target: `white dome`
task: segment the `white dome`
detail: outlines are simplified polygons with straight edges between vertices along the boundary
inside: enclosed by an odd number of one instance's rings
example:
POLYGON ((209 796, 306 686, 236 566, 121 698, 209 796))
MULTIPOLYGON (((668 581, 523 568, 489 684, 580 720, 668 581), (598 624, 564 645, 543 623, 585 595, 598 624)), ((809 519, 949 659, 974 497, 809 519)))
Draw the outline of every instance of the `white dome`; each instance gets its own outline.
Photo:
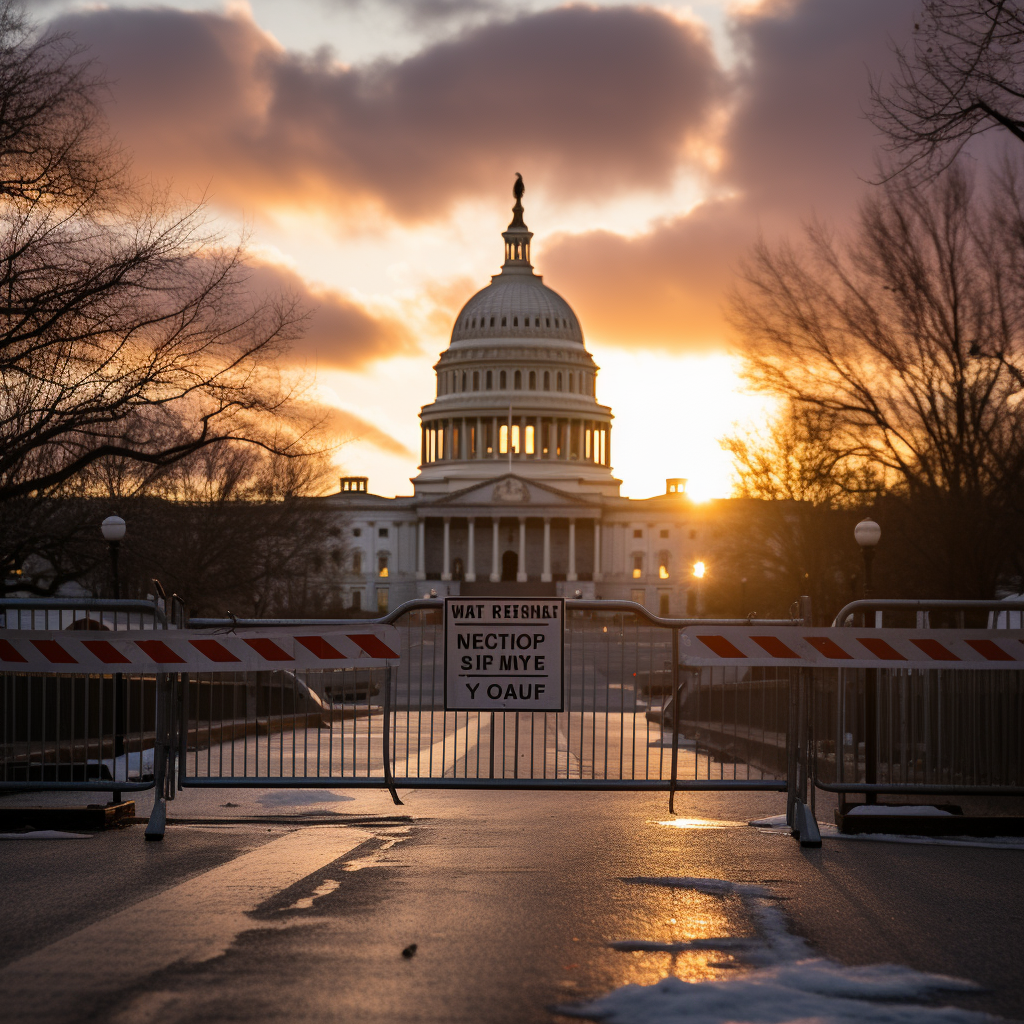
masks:
POLYGON ((507 272, 494 276, 490 285, 480 290, 465 304, 456 321, 451 336, 451 342, 498 337, 545 338, 573 341, 583 345, 583 336, 577 317, 567 302, 556 292, 544 285, 540 276, 519 272, 507 272))

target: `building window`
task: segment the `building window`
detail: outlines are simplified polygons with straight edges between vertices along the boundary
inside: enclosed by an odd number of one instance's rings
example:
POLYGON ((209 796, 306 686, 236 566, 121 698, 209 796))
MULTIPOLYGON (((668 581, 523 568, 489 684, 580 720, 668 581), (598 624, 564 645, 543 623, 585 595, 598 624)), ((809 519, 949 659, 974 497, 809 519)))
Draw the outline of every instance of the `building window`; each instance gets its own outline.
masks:
POLYGON ((361 536, 361 528, 354 528, 352 531, 352 535, 357 538, 361 536))
POLYGON ((516 370, 514 374, 514 390, 522 390, 522 373, 520 370, 516 370))
POLYGON ((490 317, 489 326, 494 328, 495 324, 495 317, 491 316, 493 317, 490 317))
POLYGON ((697 531, 695 530, 690 530, 689 533, 689 539, 693 540, 696 539, 697 535, 697 531))
POLYGON ((538 327, 540 326, 540 318, 538 317, 539 318, 535 318, 535 326, 538 327))
POLYGON ((543 391, 550 391, 550 372, 545 370, 543 377, 543 391))
POLYGON ((662 617, 668 617, 670 614, 670 592, 666 591, 661 591, 659 594, 659 615, 662 617))
POLYGON ((633 578, 640 578, 643 574, 643 558, 642 554, 633 554, 633 565, 632 574, 633 578))
POLYGON ((563 376, 561 372, 558 372, 556 376, 556 391, 561 392, 563 389, 563 376))
POLYGON ((520 454, 520 426, 516 424, 512 426, 512 433, 511 440, 512 452, 517 455, 520 454))
POLYGON ((663 539, 667 539, 669 536, 669 529, 662 529, 660 532, 660 537, 663 539))
POLYGON ((386 527, 378 529, 378 538, 387 538, 389 535, 389 529, 386 527))
POLYGON ((503 327, 507 326, 507 317, 502 317, 501 322, 501 326, 503 327))
POLYGON ((518 318, 517 316, 513 318, 513 325, 514 327, 518 327, 518 318))
POLYGON ((479 371, 474 371, 472 381, 473 379, 473 391, 478 391, 480 382, 479 377, 479 371))
POLYGON ((488 370, 486 373, 486 390, 492 390, 493 382, 492 371, 488 370))
POLYGON ((352 600, 351 609, 354 611, 360 611, 362 603, 362 592, 358 590, 352 592, 352 600))
POLYGON ((631 595, 630 600, 637 604, 644 606, 645 604, 645 590, 641 589, 633 589, 630 593, 631 595))
POLYGON ((363 570, 363 566, 362 551, 357 550, 352 553, 352 570, 354 574, 361 574, 363 570))
POLYGON ((568 384, 569 392, 572 393, 575 391, 575 374, 570 372, 568 376, 568 384))
POLYGON ((525 454, 530 455, 535 454, 535 429, 533 425, 527 425, 525 432, 525 454))
POLYGON ((659 578, 664 580, 669 578, 669 553, 666 549, 659 552, 659 578))
POLYGON ((377 563, 377 575, 381 578, 388 578, 389 574, 388 563, 388 554, 383 553, 378 554, 377 563))
POLYGON ((500 371, 499 386, 499 390, 503 391, 507 389, 507 375, 505 370, 500 371))
POLYGON ((389 599, 388 592, 388 588, 378 588, 376 592, 377 602, 377 610, 378 614, 386 614, 388 610, 388 605, 389 599))
POLYGON ((642 538, 643 534, 642 529, 634 529, 633 534, 634 539, 638 539, 642 538))
POLYGON ((506 424, 502 424, 499 428, 499 454, 508 454, 508 427, 506 424))
POLYGON ((528 381, 529 379, 529 390, 533 391, 536 390, 536 371, 530 371, 528 381))
POLYGON ((467 375, 465 371, 462 373, 461 386, 461 391, 464 392, 467 390, 467 375))
POLYGON ((551 323, 550 318, 546 318, 545 321, 546 327, 550 327, 551 323))

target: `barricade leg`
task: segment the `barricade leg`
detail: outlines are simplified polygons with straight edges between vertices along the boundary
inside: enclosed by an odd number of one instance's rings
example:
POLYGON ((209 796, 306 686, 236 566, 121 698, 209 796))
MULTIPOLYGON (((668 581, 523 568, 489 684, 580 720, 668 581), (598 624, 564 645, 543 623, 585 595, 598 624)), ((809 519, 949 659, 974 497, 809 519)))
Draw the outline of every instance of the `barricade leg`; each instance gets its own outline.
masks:
POLYGON ((175 733, 174 726, 172 686, 168 674, 160 672, 156 678, 156 709, 154 763, 154 804, 144 836, 147 841, 159 841, 163 839, 166 825, 166 805, 168 782, 173 786, 173 773, 168 771, 172 748, 172 738, 175 733))

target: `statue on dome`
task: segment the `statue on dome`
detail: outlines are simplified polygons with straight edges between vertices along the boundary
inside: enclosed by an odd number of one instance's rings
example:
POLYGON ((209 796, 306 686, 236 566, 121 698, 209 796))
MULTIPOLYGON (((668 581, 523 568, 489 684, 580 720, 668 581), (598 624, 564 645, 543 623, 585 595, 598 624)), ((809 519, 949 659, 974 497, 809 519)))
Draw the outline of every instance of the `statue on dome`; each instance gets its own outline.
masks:
POLYGON ((525 192, 525 187, 521 173, 516 172, 516 180, 513 186, 513 195, 517 202, 517 204, 520 203, 525 192))

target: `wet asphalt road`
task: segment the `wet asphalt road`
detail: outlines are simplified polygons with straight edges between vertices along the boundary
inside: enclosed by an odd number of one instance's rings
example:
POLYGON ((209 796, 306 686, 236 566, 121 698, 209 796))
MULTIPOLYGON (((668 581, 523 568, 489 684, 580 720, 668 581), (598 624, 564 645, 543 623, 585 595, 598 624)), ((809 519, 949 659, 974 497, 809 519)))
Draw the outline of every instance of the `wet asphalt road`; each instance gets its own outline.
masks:
MULTIPOLYGON (((680 816, 723 822, 719 827, 681 828, 659 824, 669 819, 664 796, 643 794, 475 793, 405 792, 408 826, 176 825, 161 844, 143 843, 141 826, 84 840, 0 842, 0 993, 6 1021, 216 1022, 223 1021, 439 1022, 567 1022, 550 1007, 597 996, 628 982, 651 983, 671 972, 688 979, 726 976, 735 968, 727 954, 695 951, 682 954, 617 952, 606 943, 622 939, 668 940, 753 932, 740 902, 622 881, 635 876, 685 875, 760 882, 779 894, 794 928, 821 953, 847 963, 891 962, 975 980, 987 990, 940 1001, 1024 1019, 1024 851, 888 844, 826 839, 822 850, 803 850, 786 835, 731 824, 782 810, 779 795, 697 794, 676 799, 680 816)), ((222 803, 257 797, 193 793, 172 808, 171 814, 224 815, 247 809, 219 810, 222 803)), ((395 810, 376 793, 330 806, 333 811, 389 815, 395 810)))

